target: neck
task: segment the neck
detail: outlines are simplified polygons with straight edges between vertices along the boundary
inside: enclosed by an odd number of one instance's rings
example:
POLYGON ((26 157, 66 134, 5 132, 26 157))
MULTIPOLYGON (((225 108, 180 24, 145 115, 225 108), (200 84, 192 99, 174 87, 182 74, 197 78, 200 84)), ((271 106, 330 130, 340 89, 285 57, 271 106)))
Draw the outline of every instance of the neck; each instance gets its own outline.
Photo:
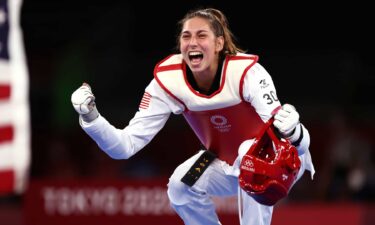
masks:
POLYGON ((202 94, 207 95, 207 96, 212 94, 220 88, 220 84, 222 69, 222 63, 220 63, 215 70, 216 72, 217 73, 213 75, 213 78, 209 79, 210 75, 208 73, 206 74, 197 74, 196 72, 195 76, 192 71, 188 68, 186 70, 186 74, 188 82, 189 82, 193 89, 197 91, 202 94), (199 86, 197 81, 200 81, 199 86), (196 75, 198 79, 195 78, 196 75))
POLYGON ((216 63, 214 64, 206 70, 201 72, 193 72, 193 75, 195 80, 197 84, 200 89, 205 91, 209 91, 211 87, 218 69, 218 64, 216 63))

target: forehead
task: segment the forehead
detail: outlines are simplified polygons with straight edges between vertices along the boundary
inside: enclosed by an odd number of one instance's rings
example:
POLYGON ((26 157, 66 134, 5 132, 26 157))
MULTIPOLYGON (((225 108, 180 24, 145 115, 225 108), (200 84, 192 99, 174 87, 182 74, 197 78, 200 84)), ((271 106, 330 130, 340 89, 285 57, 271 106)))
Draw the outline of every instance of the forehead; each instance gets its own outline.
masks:
POLYGON ((182 28, 182 32, 190 32, 205 31, 209 31, 213 30, 211 28, 208 20, 204 18, 198 17, 193 17, 193 18, 186 20, 182 28))

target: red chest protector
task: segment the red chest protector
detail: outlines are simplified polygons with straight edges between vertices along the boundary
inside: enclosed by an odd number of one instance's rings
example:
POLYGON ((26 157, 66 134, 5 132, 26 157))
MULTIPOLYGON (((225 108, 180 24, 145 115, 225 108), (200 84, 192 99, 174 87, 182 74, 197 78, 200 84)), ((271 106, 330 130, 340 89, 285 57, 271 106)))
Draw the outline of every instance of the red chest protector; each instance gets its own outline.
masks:
POLYGON ((260 128, 264 123, 251 105, 246 102, 242 102, 236 105, 224 108, 204 111, 187 111, 183 113, 184 116, 191 127, 201 142, 207 149, 216 153, 220 159, 224 160, 230 164, 232 164, 236 158, 238 153, 238 148, 243 141, 254 138, 260 128))
POLYGON ((220 88, 216 92, 209 96, 199 94, 189 84, 186 77, 186 68, 181 55, 173 55, 168 57, 162 61, 155 67, 154 74, 156 80, 166 92, 184 106, 183 114, 189 124, 201 142, 207 149, 216 153, 220 159, 232 164, 237 157, 240 144, 246 140, 254 138, 257 132, 264 123, 253 107, 243 99, 242 92, 244 78, 247 72, 257 61, 257 56, 244 54, 238 54, 238 55, 226 58, 223 65, 220 88))

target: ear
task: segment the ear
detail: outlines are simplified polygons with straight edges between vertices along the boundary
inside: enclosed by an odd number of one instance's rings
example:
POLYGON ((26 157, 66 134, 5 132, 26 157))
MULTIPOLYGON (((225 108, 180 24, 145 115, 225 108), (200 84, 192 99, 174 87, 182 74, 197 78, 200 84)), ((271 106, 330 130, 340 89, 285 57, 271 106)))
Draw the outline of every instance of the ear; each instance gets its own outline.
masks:
POLYGON ((224 46, 224 37, 222 36, 220 36, 216 38, 216 52, 219 52, 223 50, 224 46))

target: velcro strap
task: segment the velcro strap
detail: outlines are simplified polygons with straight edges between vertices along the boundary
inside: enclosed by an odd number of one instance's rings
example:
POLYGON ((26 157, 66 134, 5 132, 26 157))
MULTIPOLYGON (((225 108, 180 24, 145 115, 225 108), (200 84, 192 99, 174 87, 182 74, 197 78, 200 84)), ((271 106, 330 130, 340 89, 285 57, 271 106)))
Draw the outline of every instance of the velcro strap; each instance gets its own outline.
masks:
POLYGON ((294 142, 292 144, 297 147, 298 146, 299 146, 304 136, 303 132, 303 128, 301 124, 299 125, 301 130, 299 138, 294 142))
POLYGON ((203 154, 199 157, 188 171, 183 177, 181 180, 182 182, 191 187, 191 185, 192 187, 195 183, 207 168, 211 163, 217 156, 212 152, 207 150, 205 150, 203 154))

